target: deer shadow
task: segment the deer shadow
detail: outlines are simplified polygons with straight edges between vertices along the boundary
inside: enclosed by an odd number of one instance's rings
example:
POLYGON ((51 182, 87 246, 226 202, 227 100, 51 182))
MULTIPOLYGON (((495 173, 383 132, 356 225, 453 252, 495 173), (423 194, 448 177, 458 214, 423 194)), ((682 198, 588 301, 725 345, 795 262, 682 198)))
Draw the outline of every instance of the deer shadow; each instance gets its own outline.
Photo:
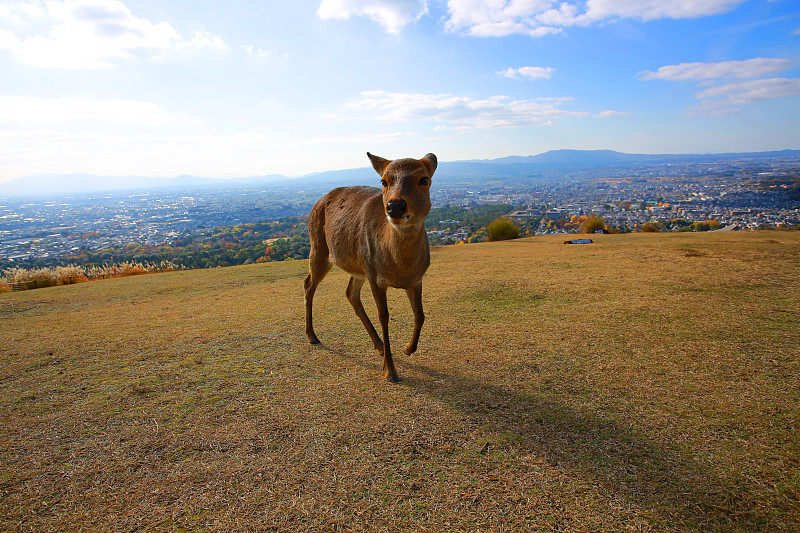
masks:
POLYGON ((690 455, 691 450, 681 450, 676 446, 668 448, 637 432, 599 415, 582 412, 535 393, 519 393, 508 388, 468 379, 455 373, 450 374, 406 361, 403 366, 425 376, 423 380, 407 374, 401 384, 452 406, 479 426, 486 427, 499 433, 516 435, 513 445, 522 451, 539 456, 555 467, 563 466, 581 473, 606 492, 611 492, 656 514, 666 524, 703 531, 726 530, 769 530, 769 521, 763 509, 746 488, 734 485, 714 475, 690 455))

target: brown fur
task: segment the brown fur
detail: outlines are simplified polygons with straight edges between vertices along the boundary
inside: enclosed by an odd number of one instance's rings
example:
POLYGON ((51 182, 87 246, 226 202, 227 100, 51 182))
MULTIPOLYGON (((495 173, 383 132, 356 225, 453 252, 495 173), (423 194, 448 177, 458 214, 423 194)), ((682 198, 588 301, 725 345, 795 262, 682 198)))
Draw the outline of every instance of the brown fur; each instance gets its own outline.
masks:
POLYGON ((423 222, 431 207, 429 191, 431 179, 437 165, 437 158, 431 153, 420 159, 402 159, 391 161, 366 153, 381 178, 382 189, 362 186, 336 188, 318 201, 309 215, 309 232, 311 243, 308 275, 305 280, 306 330, 309 341, 313 344, 320 342, 314 331, 312 320, 313 298, 317 287, 334 263, 351 275, 346 295, 365 327, 377 351, 383 355, 384 377, 395 383, 399 379, 393 362, 388 333, 389 316, 386 295, 387 287, 405 289, 414 314, 414 329, 411 341, 403 349, 408 356, 416 351, 424 317, 422 305, 422 278, 430 263, 429 245, 423 222), (382 341, 365 311, 359 296, 364 282, 368 282, 377 306, 383 337, 382 341))

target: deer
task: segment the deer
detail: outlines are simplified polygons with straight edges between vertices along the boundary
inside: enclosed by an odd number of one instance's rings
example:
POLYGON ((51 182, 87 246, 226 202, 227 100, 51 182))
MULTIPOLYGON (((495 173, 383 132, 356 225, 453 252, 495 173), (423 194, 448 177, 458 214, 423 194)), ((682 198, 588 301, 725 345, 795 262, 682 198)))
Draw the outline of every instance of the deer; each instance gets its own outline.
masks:
POLYGON ((425 318, 422 301, 422 279, 430 264, 429 245, 424 223, 431 208, 430 193, 431 179, 438 165, 436 155, 429 153, 419 160, 411 158, 389 160, 366 152, 380 179, 381 188, 366 186, 340 187, 331 191, 316 203, 309 215, 308 226, 310 239, 309 272, 304 281, 305 295, 305 329, 310 344, 321 343, 313 328, 313 299, 318 286, 334 264, 350 275, 346 296, 370 337, 375 349, 383 358, 383 378, 394 383, 400 381, 393 360, 389 336, 389 314, 386 295, 389 287, 405 290, 413 313, 414 323, 411 340, 404 346, 403 352, 409 356, 416 351, 425 318), (367 281, 376 304, 382 333, 382 340, 365 311, 361 299, 361 289, 367 281))

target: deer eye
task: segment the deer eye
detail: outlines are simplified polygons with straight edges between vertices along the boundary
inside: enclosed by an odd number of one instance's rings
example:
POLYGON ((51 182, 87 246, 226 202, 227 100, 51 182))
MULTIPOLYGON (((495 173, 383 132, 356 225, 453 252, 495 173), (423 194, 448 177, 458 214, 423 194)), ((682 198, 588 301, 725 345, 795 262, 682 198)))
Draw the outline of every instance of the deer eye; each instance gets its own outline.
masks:
POLYGON ((381 182, 380 182, 382 187, 387 187, 388 185, 387 181, 385 180, 381 180, 381 182))
POLYGON ((429 178, 425 177, 424 177, 420 179, 419 184, 421 186, 426 186, 428 185, 430 181, 429 178))

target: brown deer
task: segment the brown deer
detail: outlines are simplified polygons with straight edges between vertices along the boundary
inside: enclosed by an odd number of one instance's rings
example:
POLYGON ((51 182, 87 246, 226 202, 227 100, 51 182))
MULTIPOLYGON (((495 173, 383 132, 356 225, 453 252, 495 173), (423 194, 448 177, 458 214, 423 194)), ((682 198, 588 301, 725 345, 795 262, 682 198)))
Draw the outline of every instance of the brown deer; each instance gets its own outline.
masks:
POLYGON ((405 289, 414 315, 414 328, 412 338, 404 348, 404 353, 409 355, 416 351, 424 318, 422 302, 422 279, 430 263, 429 247, 424 221, 431 208, 429 189, 437 164, 436 155, 428 154, 421 159, 400 159, 392 161, 367 153, 374 168, 381 177, 382 189, 364 186, 336 188, 318 201, 310 213, 308 222, 311 245, 309 260, 309 273, 305 280, 306 333, 311 344, 320 343, 314 331, 312 320, 313 298, 318 285, 335 264, 351 275, 346 292, 347 297, 366 329, 376 350, 383 355, 384 378, 392 382, 399 381, 392 357, 388 330, 389 318, 386 293, 388 287, 405 289), (364 282, 368 282, 377 306, 383 339, 379 337, 362 304, 360 295, 364 282))

